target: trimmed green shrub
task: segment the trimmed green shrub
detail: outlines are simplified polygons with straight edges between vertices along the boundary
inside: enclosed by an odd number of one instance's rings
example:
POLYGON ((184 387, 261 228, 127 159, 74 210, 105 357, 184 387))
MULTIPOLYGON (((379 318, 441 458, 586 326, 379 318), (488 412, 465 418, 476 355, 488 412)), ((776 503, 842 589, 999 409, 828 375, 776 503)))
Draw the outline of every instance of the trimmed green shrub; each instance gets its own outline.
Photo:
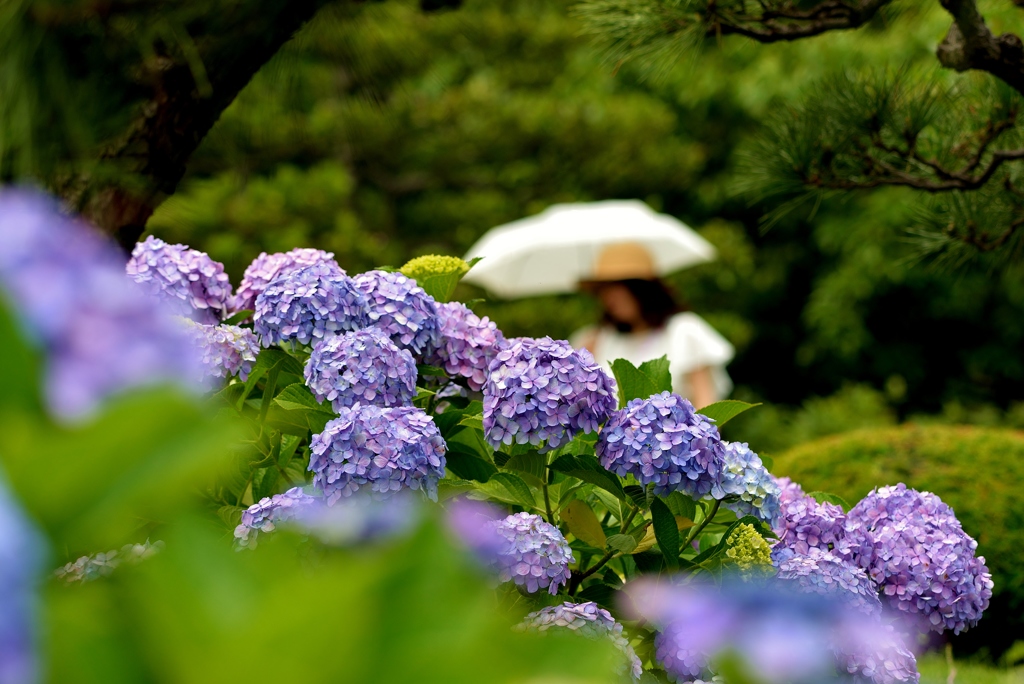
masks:
POLYGON ((979 542, 979 553, 985 556, 995 582, 992 604, 978 627, 954 640, 958 647, 968 650, 986 647, 995 652, 1002 651, 1024 632, 1024 452, 1024 431, 966 426, 941 426, 908 424, 899 427, 860 430, 805 443, 775 457, 773 473, 790 477, 809 491, 826 491, 840 495, 853 505, 876 486, 905 482, 910 487, 935 493, 954 509, 965 530, 979 542))

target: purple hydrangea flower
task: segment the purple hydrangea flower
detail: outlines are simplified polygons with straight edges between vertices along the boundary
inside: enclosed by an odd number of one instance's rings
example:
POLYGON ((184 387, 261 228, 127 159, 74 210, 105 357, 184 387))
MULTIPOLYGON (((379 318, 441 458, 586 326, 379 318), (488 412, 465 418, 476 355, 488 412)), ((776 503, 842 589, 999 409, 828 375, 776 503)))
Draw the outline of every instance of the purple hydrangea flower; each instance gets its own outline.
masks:
POLYGON ((50 409, 64 419, 80 419, 94 412, 103 400, 128 389, 168 382, 198 390, 190 381, 199 375, 199 362, 184 331, 162 304, 150 300, 124 274, 123 258, 118 249, 82 222, 62 216, 54 202, 40 193, 24 190, 0 190, 0 292, 7 295, 30 339, 46 353, 45 394, 50 409))
POLYGON ((39 680, 36 653, 36 592, 37 576, 43 555, 42 543, 38 535, 9 493, 4 482, 0 479, 0 683, 27 684, 39 680))
POLYGON ((327 423, 324 431, 312 437, 309 470, 314 473, 313 484, 324 492, 329 505, 354 493, 361 487, 367 485, 378 495, 388 495, 404 488, 423 489, 429 497, 436 500, 437 482, 445 473, 445 443, 432 419, 419 408, 409 407, 382 408, 374 405, 357 405, 350 408, 342 407, 337 418, 327 423))
POLYGON ((842 545, 845 533, 846 516, 838 505, 818 502, 810 496, 802 495, 794 498, 796 485, 791 485, 789 489, 784 491, 785 497, 779 497, 782 501, 779 515, 773 529, 778 536, 780 545, 794 549, 799 555, 807 555, 811 548, 833 549, 842 545))
POLYGON ((788 477, 773 477, 773 480, 780 490, 779 497, 780 504, 785 504, 797 499, 803 498, 807 496, 804 492, 800 485, 794 482, 788 477))
POLYGON ((284 493, 264 498, 247 508, 242 514, 241 521, 234 531, 234 535, 240 547, 256 548, 259 534, 274 531, 277 524, 294 519, 300 511, 315 504, 317 499, 307 494, 299 487, 293 487, 284 493))
POLYGON ((915 655, 905 644, 905 640, 892 625, 879 622, 875 625, 875 632, 858 634, 859 638, 843 639, 841 636, 835 640, 842 646, 836 649, 836 656, 840 669, 857 677, 856 681, 869 681, 875 684, 885 684, 918 683, 920 679, 915 655))
POLYGON ((199 324, 187 319, 181 319, 190 335, 194 345, 202 360, 202 373, 200 380, 205 382, 237 376, 243 381, 247 380, 261 348, 253 331, 238 326, 221 324, 216 326, 199 324))
MULTIPOLYGON (((622 633, 622 625, 615 621, 609 612, 593 602, 579 603, 566 602, 557 606, 549 606, 528 614, 518 628, 523 629, 533 629, 543 632, 549 629, 568 629, 593 639, 608 638, 625 657, 630 678, 633 682, 638 682, 643 674, 642 664, 632 647, 622 633)), ((622 674, 627 671, 624 665, 622 674)))
POLYGON ((336 411, 360 403, 390 407, 410 404, 416 393, 417 370, 415 361, 409 351, 396 347, 387 335, 374 326, 364 330, 329 337, 317 342, 305 367, 305 381, 319 402, 329 400, 336 411))
POLYGON ((410 351, 416 358, 424 358, 433 353, 439 340, 439 326, 437 304, 414 280, 396 272, 368 271, 355 277, 356 286, 367 296, 370 322, 389 335, 396 345, 410 351))
POLYGON ((690 401, 669 392, 663 392, 646 399, 634 399, 612 416, 601 432, 596 448, 596 453, 603 467, 623 477, 630 473, 644 485, 655 484, 655 493, 662 494, 679 491, 698 499, 710 494, 717 499, 725 498, 722 483, 725 450, 716 427, 703 416, 695 412, 690 401))
POLYGON ((496 449, 501 445, 532 443, 543 451, 571 441, 577 432, 594 432, 614 409, 616 403, 614 381, 595 361, 586 349, 575 350, 566 342, 545 338, 518 338, 496 355, 489 369, 489 376, 484 386, 483 427, 487 441, 496 449))
POLYGON ((269 253, 263 252, 247 267, 234 297, 232 310, 237 311, 254 309, 257 296, 265 290, 268 284, 280 275, 309 266, 325 262, 334 267, 340 275, 345 275, 345 271, 335 262, 333 253, 311 248, 295 248, 288 252, 269 253))
POLYGON ((214 261, 205 253, 180 244, 170 244, 150 235, 146 240, 137 244, 126 267, 126 272, 131 279, 140 284, 149 295, 168 301, 180 315, 186 316, 205 324, 216 324, 225 318, 232 299, 231 284, 222 264, 214 261))
POLYGON ((882 606, 878 598, 877 588, 862 569, 826 550, 816 547, 809 549, 806 555, 799 555, 791 548, 780 545, 773 551, 773 560, 778 568, 777 577, 781 580, 792 582, 802 591, 827 596, 834 596, 852 608, 868 615, 881 616, 882 606))
POLYGON ((746 443, 724 442, 724 466, 722 470, 722 490, 727 495, 738 496, 740 500, 726 503, 726 507, 734 511, 740 516, 751 515, 765 521, 772 526, 777 523, 779 515, 779 500, 780 488, 766 468, 758 455, 752 451, 746 443))
POLYGON ((162 541, 151 542, 147 539, 144 543, 130 543, 125 545, 119 550, 112 550, 83 556, 59 568, 53 573, 55 577, 69 584, 89 582, 109 575, 118 567, 123 564, 135 564, 156 555, 165 547, 162 541))
POLYGON ((358 330, 367 326, 369 322, 366 297, 342 271, 331 262, 321 262, 296 270, 288 270, 269 283, 255 301, 254 328, 264 346, 294 340, 306 345, 335 333, 358 330))
POLYGON ((916 617, 922 629, 938 632, 953 630, 956 634, 976 624, 989 604, 993 583, 983 557, 975 556, 978 543, 963 530, 952 509, 932 493, 913 490, 901 484, 873 490, 851 510, 846 523, 846 552, 853 561, 863 568, 878 586, 889 605, 909 617, 916 617))
POLYGON ((440 327, 440 342, 431 361, 444 368, 449 375, 466 378, 469 387, 475 391, 480 391, 486 381, 489 367, 497 353, 508 345, 505 338, 494 322, 485 317, 481 318, 462 303, 451 302, 437 305, 440 327))
POLYGON ((530 592, 546 588, 552 596, 557 593, 559 587, 567 582, 570 577, 569 564, 575 561, 571 548, 558 528, 546 522, 537 515, 521 512, 502 519, 485 521, 480 531, 466 539, 488 567, 496 572, 501 582, 511 581, 530 592))

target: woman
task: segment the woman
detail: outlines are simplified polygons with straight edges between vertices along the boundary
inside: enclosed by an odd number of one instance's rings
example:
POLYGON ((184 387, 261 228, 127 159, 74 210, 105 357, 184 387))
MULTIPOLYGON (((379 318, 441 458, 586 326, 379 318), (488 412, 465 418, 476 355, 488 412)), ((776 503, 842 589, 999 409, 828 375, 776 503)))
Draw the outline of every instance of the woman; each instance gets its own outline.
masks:
POLYGON ((609 368, 613 360, 623 358, 636 365, 667 354, 669 360, 674 392, 689 399, 697 409, 724 398, 731 389, 732 383, 724 368, 734 355, 733 347, 716 331, 695 313, 683 311, 665 284, 656 277, 653 261, 645 248, 632 242, 607 246, 598 255, 592 278, 581 284, 581 289, 593 293, 602 303, 604 314, 601 323, 577 331, 571 338, 572 345, 589 349, 598 361, 609 368))

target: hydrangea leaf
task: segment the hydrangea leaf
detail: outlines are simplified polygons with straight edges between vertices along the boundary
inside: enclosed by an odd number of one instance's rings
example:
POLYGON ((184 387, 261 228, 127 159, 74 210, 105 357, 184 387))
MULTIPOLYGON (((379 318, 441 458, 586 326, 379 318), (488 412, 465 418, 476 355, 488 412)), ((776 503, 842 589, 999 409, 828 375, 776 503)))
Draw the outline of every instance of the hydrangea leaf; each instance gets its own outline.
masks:
POLYGON ((546 456, 532 449, 530 452, 514 455, 507 461, 503 467, 506 470, 513 470, 530 476, 541 484, 545 480, 547 460, 546 456))
POLYGON ((635 555, 649 551, 655 544, 657 540, 655 532, 651 525, 644 525, 634 529, 630 534, 637 540, 637 545, 630 554, 635 555))
POLYGON ((300 383, 294 383, 285 387, 275 398, 274 402, 287 410, 311 410, 327 413, 333 415, 330 409, 320 404, 306 387, 300 383))
POLYGON ((536 500, 527 484, 517 475, 505 472, 497 472, 485 483, 481 483, 478 489, 486 493, 493 498, 521 506, 527 509, 537 509, 536 500))
POLYGON ((829 503, 837 505, 845 512, 848 513, 851 507, 849 503, 840 496, 826 492, 820 491, 816 491, 806 494, 820 503, 829 503))
POLYGON ((627 555, 637 548, 638 542, 633 536, 626 534, 614 534, 607 537, 606 542, 608 547, 627 555))
POLYGON ((463 480, 474 480, 480 482, 487 482, 497 471, 494 465, 480 458, 466 445, 456 442, 449 442, 446 457, 446 466, 448 470, 463 480))
POLYGON ((582 455, 575 456, 571 455, 563 455, 558 458, 550 465, 551 469, 595 485, 611 493, 621 500, 626 500, 626 495, 618 478, 603 468, 595 457, 582 455))
POLYGON ((698 413, 714 421, 719 430, 726 423, 733 418, 742 413, 761 404, 759 403, 749 403, 736 400, 723 400, 709 405, 698 410, 698 413))
POLYGON ((669 567, 674 569, 678 565, 677 560, 679 555, 681 542, 675 517, 667 505, 659 498, 655 498, 651 504, 651 510, 654 532, 658 543, 669 567))
POLYGON ((252 309, 243 309, 236 312, 222 322, 227 325, 238 325, 250 318, 255 311, 252 309))
POLYGON ((37 410, 41 409, 39 360, 36 352, 24 342, 15 318, 4 305, 0 297, 0 386, 4 387, 0 395, 0 406, 16 406, 37 410))
POLYGON ((675 491, 666 496, 662 497, 662 499, 672 513, 676 516, 682 517, 692 521, 695 520, 697 507, 693 499, 680 492, 675 491))
POLYGON ((646 361, 640 364, 638 370, 645 376, 650 379, 655 388, 653 393, 657 393, 667 391, 671 392, 673 390, 669 359, 664 354, 662 357, 646 361))
POLYGON ((560 513, 561 517, 565 522, 571 533, 581 540, 598 549, 604 549, 606 544, 606 535, 593 510, 584 501, 575 500, 570 502, 560 513))
POLYGON ((616 359, 611 364, 613 373, 615 377, 618 390, 620 408, 632 399, 649 397, 659 392, 655 380, 647 375, 627 360, 623 359, 616 359))

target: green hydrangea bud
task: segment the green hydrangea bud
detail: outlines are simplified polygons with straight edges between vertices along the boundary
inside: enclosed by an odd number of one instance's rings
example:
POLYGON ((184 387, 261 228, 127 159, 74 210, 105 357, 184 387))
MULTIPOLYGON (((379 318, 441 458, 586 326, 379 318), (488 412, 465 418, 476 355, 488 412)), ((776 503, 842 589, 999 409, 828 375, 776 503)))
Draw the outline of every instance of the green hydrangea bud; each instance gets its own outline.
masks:
POLYGON ((751 524, 744 523, 738 526, 729 537, 729 546, 725 554, 738 568, 742 577, 746 579, 770 573, 772 569, 771 554, 771 549, 767 542, 751 524))
POLYGON ((456 274, 460 276, 469 271, 469 265, 459 257, 434 255, 426 255, 414 258, 401 267, 400 272, 407 277, 418 281, 431 276, 456 274))

